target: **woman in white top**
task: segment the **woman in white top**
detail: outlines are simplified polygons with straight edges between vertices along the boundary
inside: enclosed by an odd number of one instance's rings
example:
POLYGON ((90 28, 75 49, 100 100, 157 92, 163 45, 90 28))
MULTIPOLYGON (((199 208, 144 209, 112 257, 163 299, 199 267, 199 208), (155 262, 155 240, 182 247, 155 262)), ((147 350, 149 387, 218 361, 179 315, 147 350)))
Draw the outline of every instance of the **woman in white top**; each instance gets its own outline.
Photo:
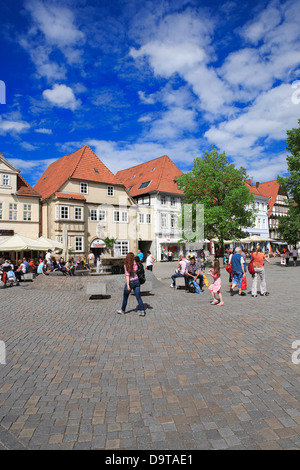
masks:
POLYGON ((155 257, 152 256, 150 251, 147 252, 146 265, 146 269, 152 271, 153 269, 153 264, 156 260, 155 257))

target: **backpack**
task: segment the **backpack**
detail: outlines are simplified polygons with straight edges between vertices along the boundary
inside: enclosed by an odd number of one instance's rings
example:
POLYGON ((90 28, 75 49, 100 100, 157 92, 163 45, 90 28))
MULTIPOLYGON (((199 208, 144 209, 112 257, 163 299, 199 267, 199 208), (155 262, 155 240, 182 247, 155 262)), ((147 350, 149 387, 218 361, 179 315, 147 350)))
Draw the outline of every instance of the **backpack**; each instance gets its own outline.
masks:
POLYGON ((138 265, 138 269, 137 273, 140 284, 144 284, 146 280, 145 275, 144 267, 143 267, 142 263, 138 262, 137 265, 138 265))
POLYGON ((196 293, 201 294, 201 290, 200 287, 196 281, 193 280, 189 282, 189 291, 193 293, 196 293))
POLYGON ((255 273, 254 267, 253 260, 251 260, 248 266, 248 272, 252 275, 256 274, 255 273))

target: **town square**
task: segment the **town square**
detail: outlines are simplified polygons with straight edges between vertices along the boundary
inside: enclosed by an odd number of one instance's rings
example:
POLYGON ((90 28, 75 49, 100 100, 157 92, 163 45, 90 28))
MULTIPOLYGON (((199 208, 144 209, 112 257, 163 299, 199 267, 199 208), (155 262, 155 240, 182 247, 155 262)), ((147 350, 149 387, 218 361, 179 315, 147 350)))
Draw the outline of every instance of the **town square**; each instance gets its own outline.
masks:
MULTIPOLYGON (((253 298, 247 291, 246 297, 230 296, 228 289, 224 288, 224 307, 211 306, 208 289, 199 295, 185 292, 184 288, 170 289, 170 276, 176 263, 161 263, 154 266, 151 292, 141 294, 147 310, 145 317, 138 316, 136 298, 130 295, 127 313, 121 316, 116 313, 120 306, 124 280, 122 275, 110 276, 109 298, 89 300, 86 290, 87 277, 40 276, 33 281, 1 291, 2 314, 1 321, 1 337, 6 347, 6 364, 0 366, 1 385, 0 390, 1 418, 0 445, 2 449, 33 449, 172 450, 224 449, 300 449, 299 364, 297 360, 297 346, 294 350, 292 344, 300 338, 300 331, 295 293, 299 288, 298 267, 283 267, 275 257, 265 269, 270 296, 253 298)), ((227 288, 227 272, 222 269, 222 280, 227 288)))
POLYGON ((132 467, 199 464, 201 450, 300 450, 300 325, 299 321, 300 217, 300 12, 298 0, 233 1, 207 0, 150 0, 142 3, 135 0, 15 0, 14 5, 0 0, 1 33, 0 107, 0 450, 101 451, 99 465, 126 465, 132 467))

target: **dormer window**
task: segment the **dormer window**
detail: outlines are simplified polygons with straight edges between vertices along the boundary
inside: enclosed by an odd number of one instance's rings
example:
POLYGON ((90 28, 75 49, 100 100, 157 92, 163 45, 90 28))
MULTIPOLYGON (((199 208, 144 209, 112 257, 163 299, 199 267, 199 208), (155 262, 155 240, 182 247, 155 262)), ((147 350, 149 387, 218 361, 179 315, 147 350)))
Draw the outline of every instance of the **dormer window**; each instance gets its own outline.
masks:
POLYGON ((142 189, 146 188, 150 185, 151 181, 147 181, 149 182, 144 182, 140 185, 138 189, 142 189))
POLYGON ((88 194, 88 183, 82 182, 80 184, 80 194, 88 194))

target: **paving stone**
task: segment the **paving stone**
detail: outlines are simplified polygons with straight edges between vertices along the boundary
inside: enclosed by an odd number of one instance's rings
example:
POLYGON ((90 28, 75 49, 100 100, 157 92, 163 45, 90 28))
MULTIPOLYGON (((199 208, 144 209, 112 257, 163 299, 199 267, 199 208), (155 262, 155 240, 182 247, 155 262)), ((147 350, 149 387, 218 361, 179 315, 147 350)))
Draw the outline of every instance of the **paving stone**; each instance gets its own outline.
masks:
POLYGON ((265 268, 269 297, 231 297, 227 291, 228 276, 225 268, 221 269, 222 289, 225 305, 221 308, 210 306, 208 289, 200 296, 185 293, 183 289, 169 289, 170 277, 177 263, 157 263, 152 275, 152 295, 142 295, 147 307, 145 318, 137 316, 135 296, 130 296, 126 315, 120 316, 115 313, 120 307, 124 276, 105 276, 112 288, 111 298, 88 302, 86 292, 87 277, 66 279, 59 277, 36 278, 30 285, 1 290, 0 339, 6 342, 7 364, 0 367, 0 449, 138 449, 300 449, 300 415, 299 366, 292 363, 292 342, 300 339, 299 310, 296 294, 300 287, 300 281, 293 268, 282 268, 276 258, 265 268), (31 309, 24 310, 24 296, 31 309))

